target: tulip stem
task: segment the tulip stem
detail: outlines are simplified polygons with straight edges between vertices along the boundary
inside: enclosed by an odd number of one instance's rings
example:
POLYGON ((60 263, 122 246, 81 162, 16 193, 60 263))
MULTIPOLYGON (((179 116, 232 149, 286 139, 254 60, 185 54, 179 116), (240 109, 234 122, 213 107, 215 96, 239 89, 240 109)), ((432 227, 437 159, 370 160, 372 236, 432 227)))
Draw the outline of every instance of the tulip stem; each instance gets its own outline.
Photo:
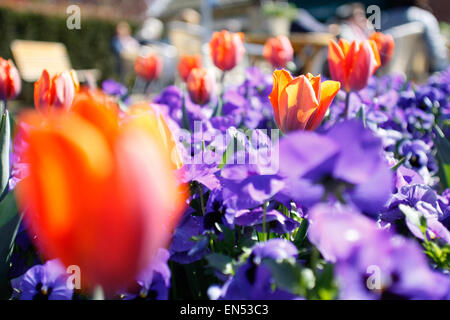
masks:
POLYGON ((344 119, 348 119, 349 106, 350 98, 351 91, 348 91, 346 94, 345 105, 344 114, 343 112, 343 117, 344 119))
POLYGON ((220 80, 222 88, 222 93, 226 92, 225 91, 225 80, 226 72, 224 72, 226 71, 222 72, 221 78, 220 80))
POLYGON ((0 100, 0 108, 1 114, 0 116, 2 116, 6 114, 7 106, 7 101, 5 98, 4 100, 0 100))
POLYGON ((267 210, 268 202, 266 201, 263 206, 263 219, 262 232, 265 238, 264 241, 267 241, 269 237, 268 230, 267 231, 266 214, 267 210))

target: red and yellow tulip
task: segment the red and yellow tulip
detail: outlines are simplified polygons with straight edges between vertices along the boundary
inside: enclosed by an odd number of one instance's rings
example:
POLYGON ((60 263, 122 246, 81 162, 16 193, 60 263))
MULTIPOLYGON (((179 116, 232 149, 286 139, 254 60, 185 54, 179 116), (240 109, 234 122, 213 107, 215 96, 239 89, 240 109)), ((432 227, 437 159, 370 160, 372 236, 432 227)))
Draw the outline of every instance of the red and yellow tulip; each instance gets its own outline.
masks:
POLYGON ((234 68, 241 60, 245 53, 244 42, 244 33, 231 33, 223 29, 221 32, 216 32, 215 31, 209 44, 211 57, 216 67, 223 71, 228 71, 234 68))
POLYGON ((354 41, 350 44, 347 40, 340 39, 338 44, 331 39, 328 48, 328 60, 330 73, 332 79, 340 82, 344 90, 348 92, 353 91, 358 91, 366 87, 370 78, 375 72, 380 67, 381 63, 377 47, 374 41, 368 40, 360 42, 354 41))
POLYGON ((371 40, 375 41, 380 57, 381 65, 386 65, 390 60, 394 52, 395 47, 395 43, 393 38, 392 36, 388 34, 384 34, 380 32, 375 32, 370 36, 370 40, 371 40))
POLYGON ((182 80, 186 82, 192 70, 198 68, 202 68, 202 59, 201 55, 182 55, 180 58, 178 66, 178 71, 180 76, 182 80))
POLYGON ((265 59, 271 63, 274 68, 285 68, 287 63, 293 60, 294 52, 292 45, 288 38, 285 36, 279 36, 274 38, 269 38, 266 42, 263 51, 263 55, 265 59))
POLYGON ((140 56, 136 59, 134 67, 136 74, 148 82, 152 81, 158 78, 161 74, 163 65, 161 60, 155 53, 151 53, 145 56, 140 56))
POLYGON ((272 92, 269 97, 272 104, 276 122, 280 130, 285 133, 296 130, 314 130, 318 128, 325 115, 328 108, 340 88, 340 83, 335 81, 327 81, 321 82, 320 75, 316 76, 309 74, 293 78, 290 73, 285 70, 278 70, 273 73, 274 84, 272 92))
POLYGON ((45 258, 58 258, 66 265, 76 265, 80 267, 83 281, 89 287, 100 285, 107 291, 123 288, 139 274, 151 261, 157 249, 166 245, 185 205, 186 191, 184 185, 179 185, 174 173, 175 166, 171 156, 171 135, 162 117, 142 106, 132 107, 123 117, 119 117, 119 107, 101 93, 81 92, 75 98, 71 110, 48 117, 36 112, 29 112, 21 115, 20 122, 28 125, 27 146, 22 151, 23 161, 29 165, 28 175, 16 187, 19 206, 25 213, 25 218, 36 238, 36 244, 45 258))
POLYGON ((0 57, 0 100, 8 100, 13 99, 20 93, 21 89, 21 80, 17 69, 11 60, 6 60, 0 57))
POLYGON ((215 87, 215 78, 213 74, 206 69, 200 68, 198 69, 193 69, 190 74, 187 81, 187 86, 190 97, 193 102, 200 105, 206 105, 210 100, 215 87))
POLYGON ((43 113, 48 114, 57 110, 69 110, 71 106, 76 93, 79 89, 79 82, 76 74, 74 70, 56 74, 51 78, 47 70, 44 70, 39 80, 34 85, 34 96, 35 106, 37 110, 43 113))

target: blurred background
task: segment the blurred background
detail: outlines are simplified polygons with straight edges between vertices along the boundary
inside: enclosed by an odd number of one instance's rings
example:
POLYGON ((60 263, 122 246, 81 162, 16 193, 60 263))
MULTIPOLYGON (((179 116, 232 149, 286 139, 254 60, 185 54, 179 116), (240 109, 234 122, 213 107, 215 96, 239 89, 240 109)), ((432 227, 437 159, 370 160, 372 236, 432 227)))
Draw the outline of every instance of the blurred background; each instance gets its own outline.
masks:
POLYGON ((329 39, 363 40, 376 30, 393 35, 396 44, 395 54, 388 65, 379 70, 379 74, 397 72, 415 81, 423 81, 430 73, 445 69, 448 65, 450 34, 450 0, 411 1, 371 0, 355 2, 342 0, 335 1, 319 0, 268 1, 250 0, 91 0, 78 1, 58 0, 0 0, 0 57, 13 59, 21 74, 24 88, 17 104, 31 107, 33 98, 33 82, 39 78, 43 68, 47 68, 52 73, 72 68, 77 70, 80 80, 93 86, 111 78, 122 82, 132 89, 136 82, 133 66, 136 57, 148 51, 155 51, 163 60, 163 73, 157 83, 151 84, 156 91, 170 84, 179 82, 176 69, 178 57, 183 54, 202 54, 207 67, 213 64, 209 61, 208 42, 213 31, 224 29, 245 34, 247 55, 240 66, 227 75, 226 81, 236 83, 244 74, 241 69, 255 65, 271 73, 271 66, 263 59, 262 52, 265 41, 271 36, 287 35, 291 41, 295 51, 295 61, 288 68, 294 73, 309 72, 327 75, 326 50, 329 39), (80 28, 73 27, 78 17, 80 22, 80 28))

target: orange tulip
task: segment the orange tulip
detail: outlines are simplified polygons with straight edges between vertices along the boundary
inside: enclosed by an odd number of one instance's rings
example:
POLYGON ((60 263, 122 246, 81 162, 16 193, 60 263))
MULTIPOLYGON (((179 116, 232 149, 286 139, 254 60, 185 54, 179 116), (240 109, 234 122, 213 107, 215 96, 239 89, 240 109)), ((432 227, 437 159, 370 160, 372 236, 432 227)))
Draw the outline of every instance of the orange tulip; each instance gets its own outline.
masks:
POLYGON ((331 39, 328 48, 328 60, 330 73, 332 79, 340 82, 343 87, 347 92, 360 90, 367 86, 369 79, 379 67, 381 64, 378 50, 374 41, 366 40, 359 43, 354 40, 351 44, 345 40, 340 39, 338 44, 331 39))
POLYGON ((231 33, 225 30, 220 31, 222 32, 214 32, 211 40, 209 44, 211 56, 214 63, 216 67, 223 71, 228 71, 234 68, 241 60, 245 53, 244 42, 244 35, 241 33, 231 33))
POLYGON ((263 54, 266 60, 270 62, 274 68, 284 68, 288 62, 293 60, 294 51, 290 41, 286 36, 279 36, 275 38, 269 38, 266 42, 264 47, 263 54))
POLYGON ((167 137, 166 127, 162 123, 163 119, 153 117, 151 113, 131 111, 120 120, 118 108, 98 94, 90 94, 82 92, 75 99, 71 111, 47 117, 35 112, 23 114, 20 122, 29 125, 27 141, 28 145, 23 151, 24 161, 29 164, 29 175, 17 184, 16 191, 19 205, 25 213, 24 217, 36 237, 36 245, 46 258, 58 258, 66 265, 80 266, 82 282, 89 288, 100 284, 107 292, 126 287, 150 263, 157 249, 166 245, 184 207, 185 199, 184 186, 178 185, 168 151, 164 147, 163 136, 167 137))
POLYGON ((134 68, 137 75, 149 82, 159 77, 162 71, 162 61, 157 55, 152 53, 146 56, 140 56, 136 59, 134 68))
POLYGON ((285 70, 278 70, 273 73, 274 84, 272 92, 269 97, 272 104, 276 122, 280 130, 285 133, 296 130, 314 130, 318 128, 330 104, 340 89, 340 83, 335 81, 325 81, 321 83, 320 75, 315 77, 310 74, 304 75, 294 78, 285 70))
POLYGON ((21 89, 21 80, 18 71, 11 60, 6 60, 0 57, 0 100, 6 100, 13 99, 20 93, 21 89))
POLYGON ((192 69, 198 68, 202 68, 202 59, 201 55, 182 55, 179 62, 178 66, 178 70, 181 78, 186 82, 192 69))
POLYGON ((187 86, 190 97, 193 102, 200 105, 206 105, 210 100, 215 87, 215 79, 212 73, 205 69, 201 68, 202 69, 193 69, 190 74, 187 81, 187 86))
POLYGON ((79 89, 79 82, 76 74, 74 70, 68 72, 64 72, 54 75, 51 79, 47 70, 44 70, 39 80, 34 85, 34 97, 36 109, 41 112, 47 114, 53 111, 61 109, 66 111, 70 109, 71 106, 76 93, 79 89))
POLYGON ((372 40, 376 42, 377 48, 379 52, 381 63, 381 65, 385 65, 388 63, 392 56, 394 52, 395 47, 395 43, 393 38, 392 36, 388 34, 384 34, 380 32, 375 32, 370 36, 370 40, 372 40))

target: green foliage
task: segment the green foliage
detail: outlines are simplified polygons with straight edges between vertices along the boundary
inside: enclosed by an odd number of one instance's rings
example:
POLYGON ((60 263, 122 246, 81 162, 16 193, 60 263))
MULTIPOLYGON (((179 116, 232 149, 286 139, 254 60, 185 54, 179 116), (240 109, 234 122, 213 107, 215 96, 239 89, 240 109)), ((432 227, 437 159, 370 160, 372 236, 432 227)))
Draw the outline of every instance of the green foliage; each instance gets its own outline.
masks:
POLYGON ((21 218, 18 214, 14 195, 11 191, 0 203, 0 299, 9 299, 11 292, 11 290, 8 279, 8 272, 10 264, 10 259, 15 239, 21 218))
POLYGON ((450 143, 448 139, 444 134, 442 130, 437 126, 434 127, 435 135, 434 140, 435 146, 437 150, 437 159, 439 163, 439 174, 441 181, 442 186, 444 189, 450 187, 450 143))
POLYGON ((268 2, 264 4, 263 4, 262 8, 264 15, 268 17, 272 17, 283 18, 291 20, 295 19, 297 12, 297 10, 295 6, 291 4, 283 2, 268 2))
POLYGON ((11 134, 9 113, 4 102, 0 101, 0 161, 0 197, 8 186, 9 175, 10 173, 9 166, 9 156, 10 138, 11 134))

